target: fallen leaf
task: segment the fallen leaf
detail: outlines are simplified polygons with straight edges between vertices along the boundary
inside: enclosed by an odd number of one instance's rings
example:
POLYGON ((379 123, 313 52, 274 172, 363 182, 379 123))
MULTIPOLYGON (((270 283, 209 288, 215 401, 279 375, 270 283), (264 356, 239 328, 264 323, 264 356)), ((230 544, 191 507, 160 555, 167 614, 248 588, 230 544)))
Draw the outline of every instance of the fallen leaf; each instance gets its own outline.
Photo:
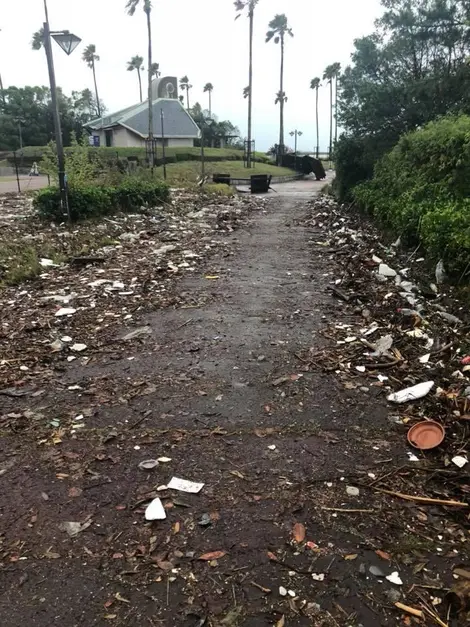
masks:
POLYGON ((387 553, 381 550, 375 550, 376 554, 382 559, 388 561, 392 560, 391 559, 391 556, 387 553))
POLYGON ((108 614, 104 616, 104 619, 108 620, 112 620, 118 617, 117 616, 116 614, 108 614))
POLYGON ((278 622, 277 620, 276 627, 285 627, 285 617, 284 614, 278 622))
POLYGON ((106 609, 107 609, 113 605, 114 601, 115 600, 111 599, 107 601, 103 604, 106 609))
POLYGON ((180 531, 180 522, 175 522, 174 526, 173 527, 173 532, 175 535, 179 533, 180 531))
POLYGON ((270 560, 274 561, 278 561, 278 560, 277 556, 273 553, 269 551, 268 550, 267 554, 270 560))
POLYGON ((199 560, 206 561, 216 560, 221 558, 226 555, 226 552, 222 551, 215 551, 213 552, 209 552, 202 555, 198 558, 199 560))
POLYGON ((302 523, 296 523, 293 528, 292 534, 294 539, 296 543, 302 543, 305 539, 306 532, 305 527, 302 523))
POLYGON ((236 470, 232 470, 234 471, 230 471, 230 475, 231 474, 241 479, 245 479, 244 475, 240 472, 236 470))
POLYGON ((358 554, 350 554, 343 557, 345 558, 343 559, 348 560, 355 560, 358 556, 358 554))

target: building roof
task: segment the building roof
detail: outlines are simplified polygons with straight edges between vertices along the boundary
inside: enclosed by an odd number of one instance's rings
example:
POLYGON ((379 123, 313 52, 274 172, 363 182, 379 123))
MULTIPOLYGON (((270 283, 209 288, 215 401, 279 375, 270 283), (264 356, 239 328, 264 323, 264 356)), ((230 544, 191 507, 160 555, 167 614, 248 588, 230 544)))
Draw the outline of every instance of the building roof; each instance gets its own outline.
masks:
MULTIPOLYGON (((161 110, 163 110, 164 118, 164 129, 165 137, 172 138, 198 138, 200 134, 199 128, 179 100, 159 98, 153 101, 153 133, 155 137, 161 137, 161 110)), ((143 102, 104 117, 95 119, 85 124, 86 128, 93 130, 100 130, 117 126, 122 126, 144 138, 148 137, 148 102, 143 102)))

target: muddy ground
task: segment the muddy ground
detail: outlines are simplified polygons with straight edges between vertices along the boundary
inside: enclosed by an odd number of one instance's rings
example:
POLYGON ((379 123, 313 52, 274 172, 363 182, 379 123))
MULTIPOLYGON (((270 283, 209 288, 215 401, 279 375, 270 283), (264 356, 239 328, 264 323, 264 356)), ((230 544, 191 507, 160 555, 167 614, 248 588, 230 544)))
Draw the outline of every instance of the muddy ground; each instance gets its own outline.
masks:
MULTIPOLYGON (((400 471, 404 477, 419 473, 407 458, 406 433, 391 422, 383 388, 364 384, 347 389, 333 371, 315 366, 315 356, 328 349, 327 324, 345 321, 344 304, 327 289, 339 271, 333 259, 310 244, 321 229, 303 224, 307 201, 321 185, 303 181, 271 195, 263 209, 254 211, 241 229, 220 236, 227 245, 202 261, 196 273, 177 282, 178 305, 146 312, 133 321, 135 328, 150 326, 150 332, 99 351, 85 367, 76 361, 55 369, 52 378, 38 396, 0 397, 3 424, 0 442, 2 467, 0 502, 0 623, 3 627, 96 626, 188 626, 378 626, 439 623, 429 617, 415 618, 393 606, 397 601, 419 609, 428 602, 448 625, 442 600, 454 582, 452 568, 465 565, 465 530, 452 509, 409 502, 372 490, 375 480, 400 471), (75 413, 84 426, 47 438, 35 428, 34 416, 51 417, 75 413), (173 476, 205 484, 197 495, 164 488, 173 476), (162 500, 168 518, 150 523, 143 517, 148 502, 158 495, 162 500), (169 460, 148 471, 138 469, 140 461, 165 457, 169 460), (64 530, 63 522, 82 523, 73 538, 64 530), (397 571, 401 585, 384 578, 397 571), (14 420, 28 410, 32 420, 14 420)), ((116 340, 130 328, 116 329, 116 340)))

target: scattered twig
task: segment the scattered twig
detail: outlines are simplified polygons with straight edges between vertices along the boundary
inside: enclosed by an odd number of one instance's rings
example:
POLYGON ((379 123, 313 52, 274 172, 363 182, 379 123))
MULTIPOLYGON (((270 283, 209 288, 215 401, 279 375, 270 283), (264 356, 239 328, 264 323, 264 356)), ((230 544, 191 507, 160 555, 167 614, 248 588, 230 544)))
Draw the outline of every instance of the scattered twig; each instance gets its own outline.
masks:
POLYGON ((191 319, 189 319, 177 327, 176 326, 176 330, 179 330, 184 327, 191 323, 193 321, 192 317, 191 319))
POLYGON ((395 607, 407 613, 417 617, 419 618, 423 618, 423 612, 422 610, 418 610, 412 607, 403 604, 399 602, 395 602, 395 607))
POLYGON ((372 489, 376 491, 387 494, 406 500, 419 502, 425 504, 433 504, 446 506, 465 507, 470 507, 470 505, 466 503, 458 501, 436 499, 428 497, 421 497, 383 489, 372 486, 372 489))
POLYGON ((340 508, 322 507, 321 509, 325 511, 339 512, 344 513, 372 513, 376 510, 372 509, 346 509, 340 508))

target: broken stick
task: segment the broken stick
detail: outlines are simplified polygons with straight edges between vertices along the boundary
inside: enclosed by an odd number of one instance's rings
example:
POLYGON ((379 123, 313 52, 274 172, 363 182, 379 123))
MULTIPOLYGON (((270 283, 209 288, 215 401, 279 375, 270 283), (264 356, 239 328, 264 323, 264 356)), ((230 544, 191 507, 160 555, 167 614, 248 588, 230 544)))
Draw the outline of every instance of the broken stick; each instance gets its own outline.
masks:
POLYGON ((425 504, 433 504, 446 506, 465 507, 469 507, 469 504, 463 502, 457 501, 437 499, 432 498, 428 497, 421 497, 402 493, 375 487, 371 486, 373 490, 383 493, 387 494, 406 500, 419 502, 425 504))

